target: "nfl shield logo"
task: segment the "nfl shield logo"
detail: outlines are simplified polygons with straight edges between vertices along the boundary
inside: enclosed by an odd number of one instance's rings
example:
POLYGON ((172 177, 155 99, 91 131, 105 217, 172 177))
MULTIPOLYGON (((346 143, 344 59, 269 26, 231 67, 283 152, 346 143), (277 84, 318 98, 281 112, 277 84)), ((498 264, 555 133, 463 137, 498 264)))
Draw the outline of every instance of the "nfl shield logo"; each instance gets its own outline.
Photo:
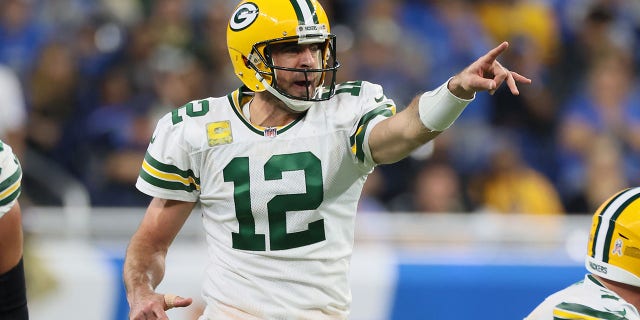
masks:
POLYGON ((277 128, 275 127, 269 127, 264 129, 264 136, 267 137, 273 138, 277 136, 277 128))

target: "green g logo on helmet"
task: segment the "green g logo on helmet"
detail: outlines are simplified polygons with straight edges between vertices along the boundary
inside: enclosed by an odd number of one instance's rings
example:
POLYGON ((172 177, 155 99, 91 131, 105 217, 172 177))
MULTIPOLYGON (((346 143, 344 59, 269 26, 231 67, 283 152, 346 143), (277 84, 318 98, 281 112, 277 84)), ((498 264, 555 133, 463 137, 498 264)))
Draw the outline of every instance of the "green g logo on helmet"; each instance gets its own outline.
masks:
POLYGON ((232 15, 229 25, 230 29, 235 31, 239 31, 244 29, 251 25, 256 19, 258 16, 259 10, 256 4, 252 2, 246 2, 238 7, 232 15))

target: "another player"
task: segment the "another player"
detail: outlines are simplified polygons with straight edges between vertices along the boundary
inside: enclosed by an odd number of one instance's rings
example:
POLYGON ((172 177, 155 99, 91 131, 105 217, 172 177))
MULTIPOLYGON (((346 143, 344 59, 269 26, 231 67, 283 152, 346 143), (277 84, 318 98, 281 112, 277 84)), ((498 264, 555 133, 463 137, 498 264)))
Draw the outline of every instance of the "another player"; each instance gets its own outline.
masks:
POLYGON ((518 94, 517 83, 530 83, 528 79, 503 67, 496 59, 509 45, 501 44, 435 90, 416 97, 405 110, 397 114, 394 101, 386 97, 381 86, 364 81, 353 81, 336 84, 335 74, 339 66, 336 56, 335 39, 324 10, 316 0, 244 0, 237 6, 230 19, 227 31, 228 48, 235 72, 245 86, 223 97, 197 100, 175 110, 160 120, 151 140, 136 187, 154 197, 137 232, 132 237, 126 253, 124 274, 131 319, 166 319, 165 309, 189 306, 192 300, 159 293, 154 290, 163 279, 167 251, 195 205, 200 202, 210 259, 202 294, 207 306, 201 319, 347 319, 351 298, 348 275, 353 243, 355 213, 364 181, 375 166, 400 160, 450 126, 479 90, 493 92, 505 81, 513 94, 518 94))
POLYGON ((640 242, 640 186, 621 191, 603 203, 594 214, 587 248, 586 267, 589 272, 584 279, 550 296, 527 316, 525 320, 594 319, 640 320, 640 242))
POLYGON ((21 219, 21 211, 17 199, 20 194, 22 173, 20 165, 10 146, 0 141, 0 319, 20 320, 28 319, 28 315, 25 280, 23 262, 23 233, 21 219))

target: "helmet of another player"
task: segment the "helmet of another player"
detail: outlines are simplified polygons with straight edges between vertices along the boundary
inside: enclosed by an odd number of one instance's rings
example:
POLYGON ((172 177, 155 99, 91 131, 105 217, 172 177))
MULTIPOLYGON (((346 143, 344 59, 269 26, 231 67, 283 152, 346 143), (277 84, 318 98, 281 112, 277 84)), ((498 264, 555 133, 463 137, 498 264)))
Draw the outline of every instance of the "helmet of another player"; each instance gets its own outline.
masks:
POLYGON ((244 0, 239 3, 231 16, 227 30, 227 45, 235 73, 250 90, 260 92, 267 90, 284 102, 291 109, 296 112, 306 111, 315 101, 323 101, 332 97, 335 90, 336 72, 340 65, 336 59, 335 42, 335 35, 331 34, 328 18, 324 10, 317 0, 244 0), (314 45, 318 55, 318 65, 310 68, 291 68, 274 65, 271 55, 271 48, 289 42, 301 45, 314 45), (293 72, 302 74, 307 84, 306 94, 294 95, 278 87, 277 72, 293 72))
POLYGON ((618 282, 640 287, 640 186, 621 191, 603 203, 594 214, 587 248, 586 267, 590 272, 603 278, 618 282))

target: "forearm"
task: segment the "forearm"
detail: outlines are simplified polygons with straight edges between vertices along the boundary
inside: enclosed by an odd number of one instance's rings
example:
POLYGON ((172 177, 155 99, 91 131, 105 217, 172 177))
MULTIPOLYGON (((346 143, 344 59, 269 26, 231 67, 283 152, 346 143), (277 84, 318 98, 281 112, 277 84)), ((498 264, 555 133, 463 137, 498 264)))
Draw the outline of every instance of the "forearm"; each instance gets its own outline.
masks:
POLYGON ((394 116, 383 121, 372 130, 369 140, 369 144, 373 159, 379 164, 384 164, 396 162, 407 156, 418 147, 433 139, 440 133, 452 125, 469 103, 473 100, 474 94, 468 92, 460 86, 457 78, 453 77, 443 85, 432 91, 427 92, 413 99, 407 108, 394 116))
POLYGON ((4 273, 16 266, 22 257, 23 253, 23 237, 21 213, 19 204, 16 202, 14 206, 3 216, 0 219, 0 274, 4 273))
POLYGON ((131 300, 131 296, 134 296, 140 293, 145 293, 152 292, 160 283, 164 277, 166 250, 153 245, 144 240, 142 236, 136 234, 132 239, 127 250, 124 266, 123 276, 128 299, 131 300))
POLYGON ((196 203, 153 198, 137 231, 132 237, 126 252, 123 275, 128 298, 131 303, 132 296, 151 292, 157 287, 164 277, 165 267, 165 260, 169 247, 186 220, 196 203))
POLYGON ((379 164, 387 164, 396 162, 404 158, 417 148, 435 138, 440 132, 431 130, 425 126, 420 120, 418 110, 418 102, 420 97, 418 96, 411 102, 407 108, 393 117, 385 120, 378 124, 372 131, 369 139, 370 147, 373 159, 379 164))

